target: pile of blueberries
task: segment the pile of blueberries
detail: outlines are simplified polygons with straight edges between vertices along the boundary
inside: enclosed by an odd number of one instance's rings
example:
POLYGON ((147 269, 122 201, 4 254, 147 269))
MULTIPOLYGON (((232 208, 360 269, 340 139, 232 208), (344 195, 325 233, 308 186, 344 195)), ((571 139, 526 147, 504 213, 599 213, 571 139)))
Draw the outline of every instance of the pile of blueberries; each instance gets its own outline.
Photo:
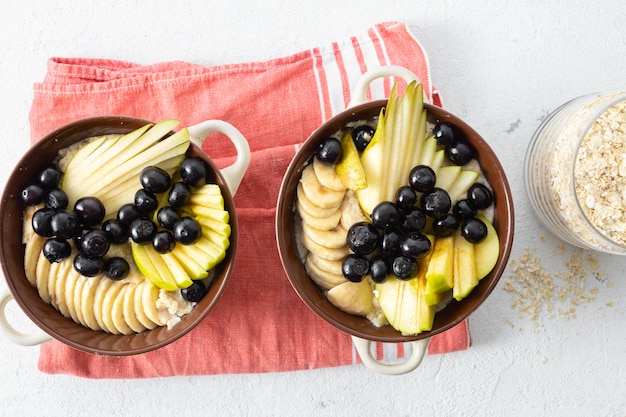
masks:
MULTIPOLYGON (((418 259, 430 252, 431 242, 424 232, 428 219, 432 219, 432 231, 435 236, 441 237, 450 236, 460 229, 461 235, 470 242, 477 243, 485 239, 487 235, 487 228, 484 222, 475 217, 478 211, 490 207, 494 200, 491 190, 483 184, 476 183, 471 186, 465 199, 461 199, 453 206, 449 195, 446 190, 435 187, 436 175, 430 166, 420 165, 413 168, 409 175, 408 184, 397 189, 395 201, 385 201, 376 206, 371 214, 371 222, 360 222, 352 225, 348 231, 347 244, 352 252, 343 261, 343 274, 349 281, 360 282, 369 273, 373 281, 382 283, 390 273, 402 280, 407 280, 416 275, 419 268, 418 259)), ((450 123, 438 123, 433 129, 433 133, 440 144, 445 150, 447 158, 455 165, 466 165, 474 156, 475 152, 472 146, 461 136, 461 132, 450 123)), ((370 126, 361 126, 353 129, 352 136, 359 151, 365 149, 374 132, 370 126)), ((337 160, 342 156, 328 150, 337 147, 324 141, 318 149, 317 157, 329 161, 329 154, 337 160)))
POLYGON ((35 211, 32 218, 32 227, 37 234, 47 239, 43 247, 43 253, 50 263, 59 262, 71 255, 71 240, 78 250, 73 262, 74 267, 82 276, 93 277, 103 272, 111 279, 122 280, 130 270, 128 261, 118 256, 105 258, 111 244, 127 243, 129 238, 138 243, 151 243, 157 252, 164 253, 171 251, 177 243, 191 244, 201 237, 201 226, 193 218, 179 216, 175 209, 185 205, 191 196, 191 187, 205 185, 207 169, 203 161, 197 158, 186 158, 182 163, 179 170, 182 180, 172 185, 170 174, 157 167, 145 167, 139 178, 142 187, 136 192, 134 203, 125 204, 119 210, 115 218, 104 221, 106 210, 102 202, 96 197, 87 196, 79 199, 72 209, 68 208, 68 196, 59 186, 62 175, 57 166, 52 163, 41 170, 33 183, 22 189, 21 198, 25 205, 32 206, 43 203, 44 207, 35 211), (168 204, 157 211, 157 225, 152 219, 159 204, 159 194, 167 192, 168 204))

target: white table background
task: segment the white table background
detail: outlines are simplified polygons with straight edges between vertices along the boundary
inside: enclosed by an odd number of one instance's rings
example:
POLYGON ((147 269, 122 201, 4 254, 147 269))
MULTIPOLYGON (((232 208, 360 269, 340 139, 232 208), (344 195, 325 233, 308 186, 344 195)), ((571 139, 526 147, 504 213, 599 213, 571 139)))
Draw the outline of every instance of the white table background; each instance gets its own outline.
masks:
MULTIPOLYGON (((384 20, 405 20, 429 54, 433 81, 442 94, 446 107, 466 120, 490 142, 508 173, 516 207, 516 239, 511 259, 517 259, 526 247, 534 246, 548 272, 556 274, 574 249, 567 246, 564 254, 556 251, 558 243, 536 220, 526 198, 523 180, 523 159, 528 142, 539 123, 552 109, 572 98, 591 92, 626 88, 626 7, 623 2, 593 2, 577 0, 506 2, 493 0, 457 1, 361 0, 295 2, 291 0, 228 1, 110 1, 6 1, 0 16, 0 113, 5 121, 0 162, 1 183, 28 145, 29 132, 28 119, 33 83, 43 78, 47 58, 52 56, 112 58, 146 64, 179 59, 205 65, 268 60, 355 35, 384 20)), ((506 274, 492 295, 471 317, 473 347, 468 351, 426 357, 420 369, 400 377, 380 376, 361 366, 275 374, 161 378, 144 380, 90 380, 61 375, 44 375, 37 370, 38 348, 17 346, 0 339, 0 415, 47 416, 93 415, 143 416, 172 415, 273 415, 358 416, 362 415, 501 416, 626 416, 626 280, 623 276, 626 258, 600 255, 600 270, 610 283, 588 282, 599 289, 594 301, 577 307, 575 319, 541 315, 538 328, 511 308, 511 294, 503 290, 506 274)))

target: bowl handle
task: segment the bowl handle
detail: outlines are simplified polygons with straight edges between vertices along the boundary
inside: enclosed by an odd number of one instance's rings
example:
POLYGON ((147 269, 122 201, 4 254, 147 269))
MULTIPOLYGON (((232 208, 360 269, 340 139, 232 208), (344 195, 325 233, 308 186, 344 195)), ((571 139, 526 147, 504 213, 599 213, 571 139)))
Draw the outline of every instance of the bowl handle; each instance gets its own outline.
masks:
POLYGON ((408 83, 415 81, 419 81, 418 77, 411 71, 401 66, 396 66, 390 65, 388 66, 383 66, 371 69, 366 72, 359 78, 352 94, 350 103, 348 104, 348 108, 367 102, 367 91, 368 87, 375 79, 390 76, 398 77, 403 79, 408 83))
POLYGON ((236 161, 231 165, 220 170, 232 195, 235 195, 249 165, 251 156, 248 142, 240 132, 233 126, 225 121, 217 120, 208 120, 195 125, 188 128, 191 141, 201 148, 208 135, 218 132, 226 135, 235 146, 237 153, 236 161))
POLYGON ((2 288, 0 291, 0 333, 2 333, 5 338, 16 344, 24 346, 32 346, 41 344, 52 339, 53 338, 42 330, 37 328, 31 334, 25 334, 18 331, 11 325, 7 319, 5 312, 7 306, 14 298, 13 296, 7 288, 2 288))
POLYGON ((411 342, 412 346, 412 353, 404 362, 395 364, 388 364, 380 362, 373 356, 371 347, 374 342, 354 336, 352 336, 353 343, 364 365, 376 372, 388 375, 401 375, 412 371, 420 365, 425 355, 431 338, 427 338, 411 342))

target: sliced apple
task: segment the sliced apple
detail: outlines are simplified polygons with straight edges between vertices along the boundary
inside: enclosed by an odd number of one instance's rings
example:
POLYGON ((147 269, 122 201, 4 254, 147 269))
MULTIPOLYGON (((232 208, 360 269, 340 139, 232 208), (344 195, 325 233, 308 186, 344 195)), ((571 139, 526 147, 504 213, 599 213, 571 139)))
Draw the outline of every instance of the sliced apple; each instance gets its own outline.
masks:
POLYGON ((476 262, 474 254, 474 245, 466 240, 458 231, 454 236, 454 245, 455 247, 454 262, 453 297, 458 301, 468 296, 478 283, 478 278, 476 272, 476 262))
POLYGON ((426 274, 426 277, 430 290, 437 293, 443 293, 453 288, 453 279, 454 247, 454 236, 440 237, 436 239, 426 274))
POLYGON ((474 245, 474 249, 476 266, 476 273, 479 280, 487 276, 494 268, 498 260, 500 252, 500 246, 499 237, 495 228, 483 215, 477 215, 477 217, 484 222, 487 227, 487 237, 482 241, 474 245))

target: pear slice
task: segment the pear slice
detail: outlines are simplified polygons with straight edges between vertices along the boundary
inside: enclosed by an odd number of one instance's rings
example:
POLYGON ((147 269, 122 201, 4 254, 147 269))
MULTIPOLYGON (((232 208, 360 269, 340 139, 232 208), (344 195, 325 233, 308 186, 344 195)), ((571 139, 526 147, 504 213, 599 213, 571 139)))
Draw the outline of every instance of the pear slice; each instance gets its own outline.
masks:
POLYGON ((474 288, 479 283, 476 270, 476 264, 474 252, 474 244, 468 242, 458 231, 454 236, 454 248, 455 246, 454 263, 453 296, 458 302, 468 296, 474 288))
POLYGON ((474 245, 474 249, 476 266, 476 274, 479 280, 487 276, 494 268, 498 260, 500 252, 500 248, 499 237, 495 228, 483 215, 477 215, 476 217, 484 222, 487 227, 487 237, 482 241, 474 245))
POLYGON ((200 280, 206 278, 208 275, 208 271, 194 258, 189 255, 186 251, 180 250, 173 250, 171 253, 174 258, 175 258, 184 269, 188 276, 193 280, 200 280))
POLYGON ((458 201, 466 196, 467 192, 471 186, 475 183, 479 175, 478 171, 468 170, 462 170, 459 174, 454 184, 447 190, 449 194, 451 201, 453 205, 458 201))
POLYGON ((367 279, 358 282, 352 282, 348 281, 338 285, 327 291, 326 295, 329 301, 338 308, 347 313, 357 315, 367 315, 374 309, 372 304, 373 296, 372 289, 367 279))
POLYGON ((455 182, 457 178, 461 171, 461 167, 456 165, 448 165, 440 168, 436 173, 436 182, 435 187, 437 187, 448 191, 455 182))
MULTIPOLYGON (((354 190, 359 190, 367 187, 367 181, 359 155, 358 151, 349 131, 344 134, 340 140, 342 151, 342 156, 336 166, 336 171, 339 178, 346 188, 354 190)), ((338 192, 343 193, 343 191, 338 192)))

